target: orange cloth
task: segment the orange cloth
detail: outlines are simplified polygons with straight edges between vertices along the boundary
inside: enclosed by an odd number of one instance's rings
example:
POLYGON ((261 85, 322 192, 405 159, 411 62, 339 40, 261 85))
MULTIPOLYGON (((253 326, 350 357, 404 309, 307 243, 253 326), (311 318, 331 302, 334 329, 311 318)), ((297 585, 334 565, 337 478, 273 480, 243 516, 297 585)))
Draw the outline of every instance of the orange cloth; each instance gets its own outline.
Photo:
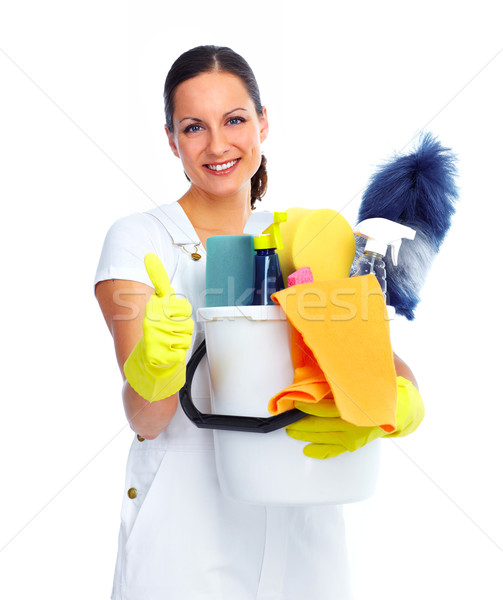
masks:
POLYGON ((380 286, 374 275, 355 277, 296 285, 276 293, 272 297, 283 309, 292 327, 292 359, 295 371, 293 383, 271 399, 269 403, 269 413, 278 414, 293 408, 296 400, 315 403, 326 397, 332 397, 343 419, 359 426, 379 426, 388 433, 396 429, 396 412, 397 386, 386 305, 380 286))

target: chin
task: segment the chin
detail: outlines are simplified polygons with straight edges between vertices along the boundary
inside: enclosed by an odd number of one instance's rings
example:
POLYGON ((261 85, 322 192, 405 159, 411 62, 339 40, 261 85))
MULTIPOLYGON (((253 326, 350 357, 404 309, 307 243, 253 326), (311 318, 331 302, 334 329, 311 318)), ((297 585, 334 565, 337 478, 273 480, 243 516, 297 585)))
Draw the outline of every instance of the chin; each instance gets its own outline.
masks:
POLYGON ((215 184, 203 186, 204 190, 213 195, 225 197, 229 197, 242 193, 243 189, 247 189, 249 180, 245 183, 238 184, 235 182, 227 181, 223 181, 215 182, 215 184))

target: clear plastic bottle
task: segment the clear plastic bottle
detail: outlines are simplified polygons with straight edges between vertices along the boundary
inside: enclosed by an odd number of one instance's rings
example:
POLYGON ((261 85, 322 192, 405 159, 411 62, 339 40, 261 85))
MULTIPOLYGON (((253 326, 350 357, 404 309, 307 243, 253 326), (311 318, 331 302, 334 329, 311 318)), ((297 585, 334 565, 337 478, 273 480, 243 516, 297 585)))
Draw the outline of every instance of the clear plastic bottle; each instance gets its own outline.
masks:
POLYGON ((378 280, 387 304, 391 319, 394 314, 394 308, 389 305, 389 297, 387 293, 386 268, 384 259, 389 245, 391 249, 391 256, 393 265, 398 265, 398 255, 403 238, 413 240, 416 232, 411 228, 387 219, 378 217, 365 220, 359 223, 354 230, 354 233, 367 239, 363 255, 357 260, 355 276, 373 274, 378 280))
POLYGON ((371 274, 375 275, 381 287, 383 293, 387 301, 386 266, 382 255, 376 252, 366 250, 356 263, 356 271, 354 276, 359 276, 371 274))

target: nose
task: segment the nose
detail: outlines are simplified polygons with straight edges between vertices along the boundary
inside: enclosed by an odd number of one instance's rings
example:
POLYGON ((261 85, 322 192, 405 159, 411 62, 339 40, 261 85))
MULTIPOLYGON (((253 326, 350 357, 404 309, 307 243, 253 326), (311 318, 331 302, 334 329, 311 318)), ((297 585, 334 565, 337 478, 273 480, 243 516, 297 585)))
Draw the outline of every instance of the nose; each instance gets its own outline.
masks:
POLYGON ((229 149, 229 142, 226 133, 224 129, 219 127, 211 130, 210 131, 207 150, 209 154, 216 156, 216 157, 221 156, 226 153, 229 149))

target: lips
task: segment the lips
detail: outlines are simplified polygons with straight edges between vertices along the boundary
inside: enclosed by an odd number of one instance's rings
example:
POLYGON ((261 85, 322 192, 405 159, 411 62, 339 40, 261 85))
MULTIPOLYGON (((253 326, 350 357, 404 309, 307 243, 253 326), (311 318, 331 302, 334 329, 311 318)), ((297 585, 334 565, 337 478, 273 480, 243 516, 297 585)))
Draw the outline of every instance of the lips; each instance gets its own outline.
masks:
POLYGON ((240 159, 234 159, 226 162, 221 163, 217 163, 205 164, 204 167, 209 170, 213 174, 218 175, 222 175, 227 174, 233 170, 238 163, 240 159))

